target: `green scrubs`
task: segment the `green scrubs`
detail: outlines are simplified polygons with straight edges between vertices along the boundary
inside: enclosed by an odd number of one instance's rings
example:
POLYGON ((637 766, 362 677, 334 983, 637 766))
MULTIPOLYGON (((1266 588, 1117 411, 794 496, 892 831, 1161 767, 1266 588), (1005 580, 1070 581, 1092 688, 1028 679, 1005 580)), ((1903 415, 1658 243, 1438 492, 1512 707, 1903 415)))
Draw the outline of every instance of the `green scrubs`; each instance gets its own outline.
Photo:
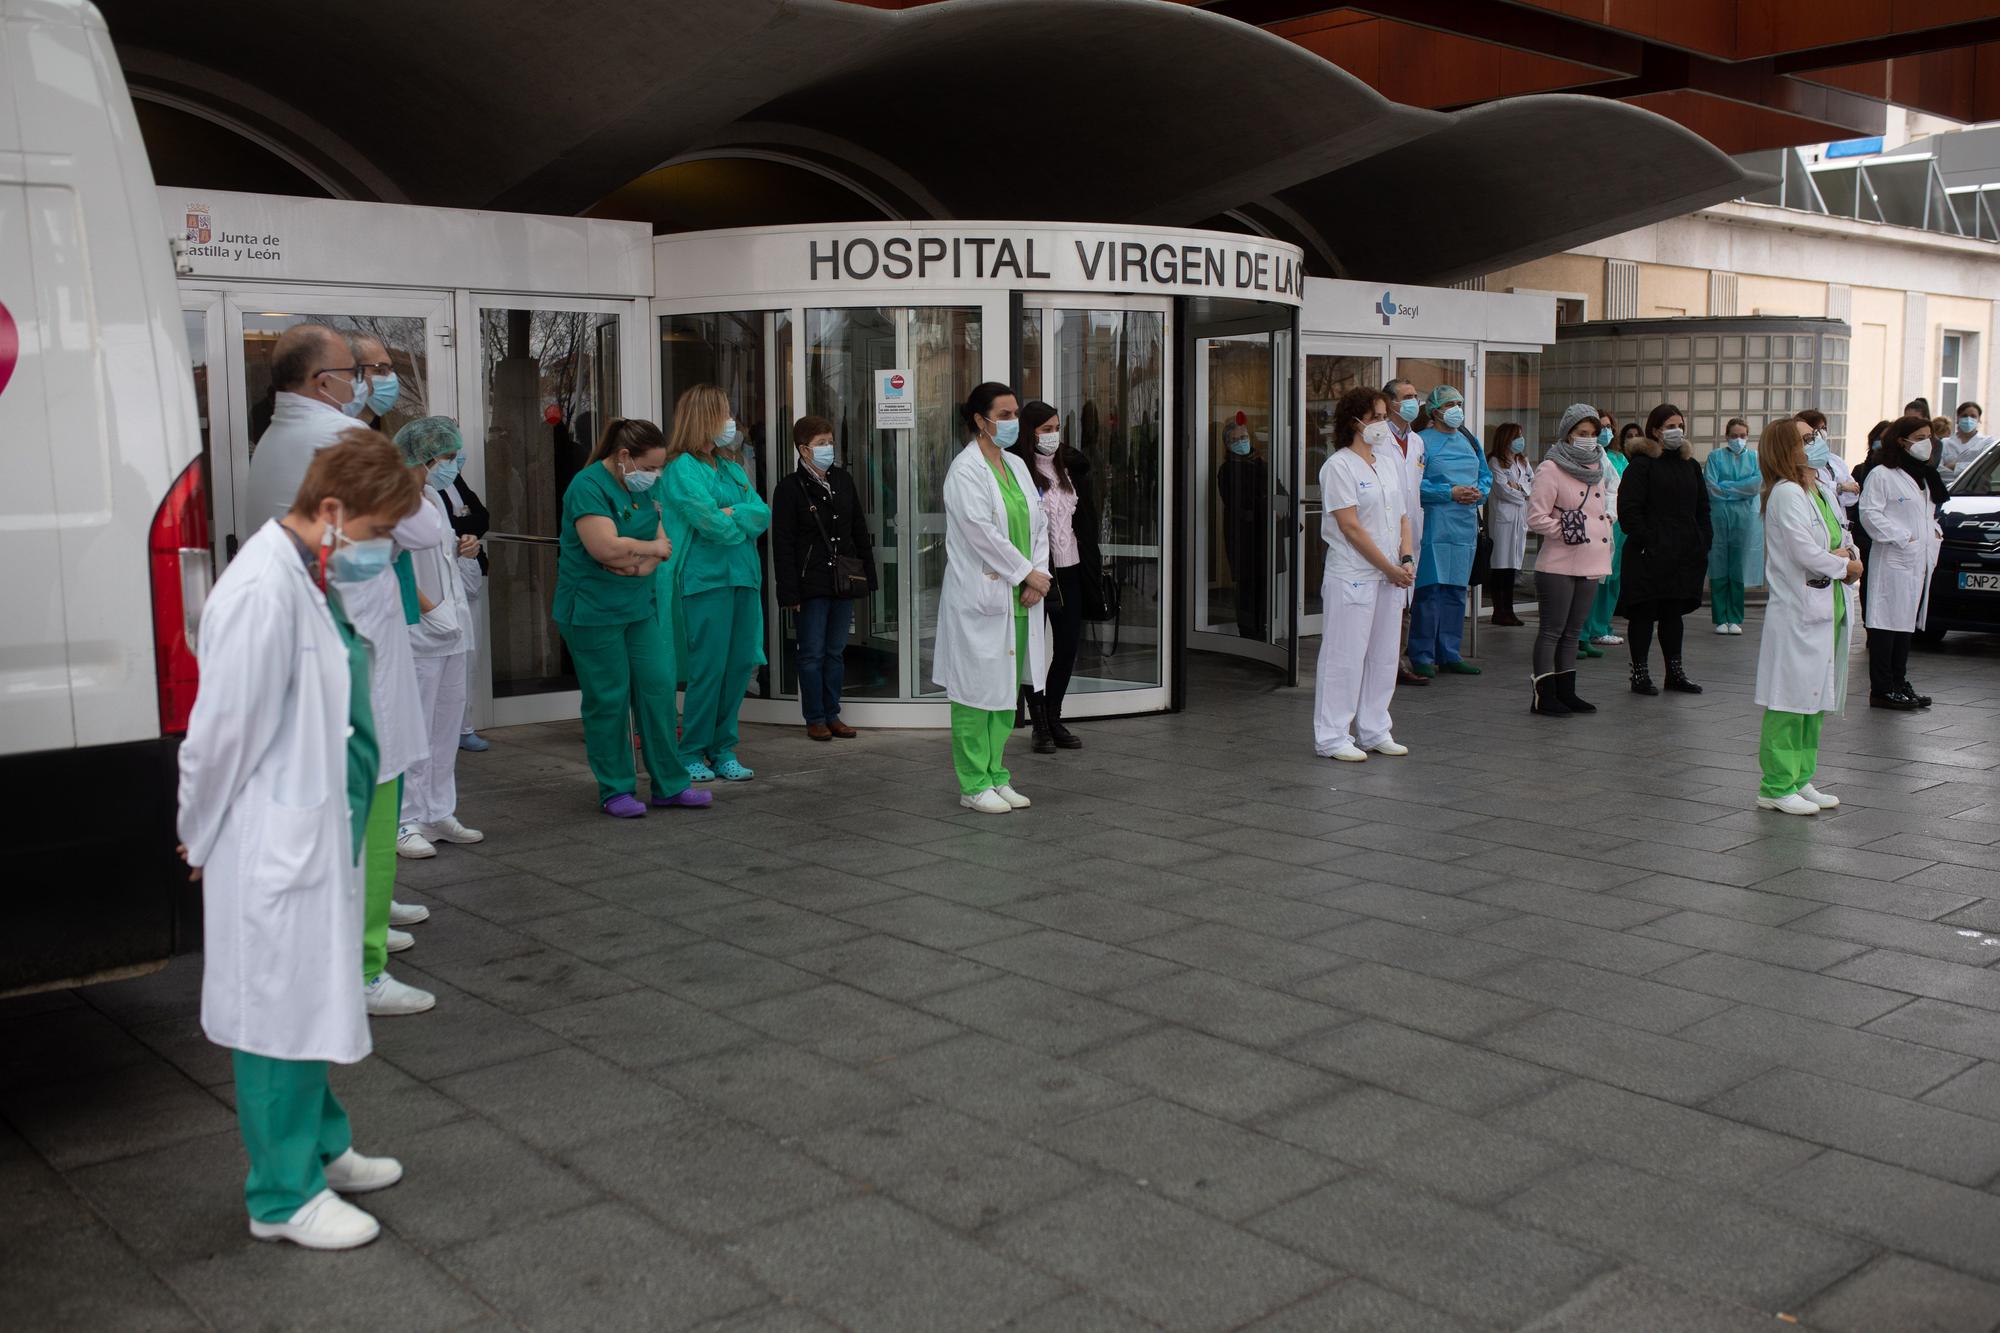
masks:
POLYGON ((766 661, 761 594, 763 575, 755 540, 769 528, 770 512, 737 464, 717 457, 711 464, 685 453, 671 461, 662 479, 669 532, 675 549, 677 590, 686 643, 684 669, 687 688, 681 720, 681 749, 687 757, 719 765, 735 757, 741 705, 755 669, 766 661))
POLYGON ((597 782, 599 804, 637 789, 630 725, 635 714, 655 800, 685 791, 689 782, 675 738, 675 667, 655 605, 656 579, 613 574, 591 557, 576 530, 577 520, 592 515, 611 519, 619 536, 647 542, 660 535, 661 506, 645 492, 632 492, 603 465, 594 464, 583 469, 569 485, 564 498, 553 618, 571 654, 580 688, 587 757, 597 782))
MULTIPOLYGON (((1622 553, 1626 538, 1623 526, 1613 523, 1613 554, 1610 574, 1599 581, 1590 612, 1582 631, 1581 643, 1588 646, 1593 639, 1612 635, 1612 617, 1619 598, 1621 583, 1622 553)), ((1630 460, 1623 452, 1606 451, 1604 458, 1621 478, 1630 460)))
MULTIPOLYGON (((363 983, 371 985, 386 967, 387 943, 398 858, 396 847, 399 835, 402 781, 401 775, 377 786, 372 794, 367 822, 364 857, 364 898, 363 983)), ((406 625, 416 625, 422 620, 411 554, 405 551, 398 553, 393 566, 406 625)))
MULTIPOLYGON (((1759 754, 1762 777, 1758 795, 1772 800, 1796 793, 1809 784, 1815 773, 1824 713, 1799 714, 1766 709, 1763 717, 1759 754)), ((1816 488, 1812 495, 1829 536, 1829 550, 1841 549, 1840 523, 1816 488)), ((1835 585, 1833 632, 1835 645, 1842 643, 1846 611, 1845 590, 1835 585)))
MULTIPOLYGON (((353 1146, 347 1114, 329 1087, 326 1060, 288 1060, 232 1051, 238 1123, 250 1162, 245 1199, 252 1219, 262 1222, 284 1222, 327 1187, 323 1167, 353 1146)), ((350 669, 350 704, 346 775, 354 859, 359 864, 377 799, 379 752, 370 697, 371 655, 367 641, 357 634, 340 606, 337 594, 330 594, 326 603, 347 649, 350 669)))
MULTIPOLYGON (((953 702, 950 706, 953 763, 964 795, 976 795, 991 788, 1011 785, 1011 773, 1003 764, 1004 745, 1014 725, 1015 709, 985 710, 953 702)), ((1010 542, 1025 558, 1032 558, 1031 525, 1027 500, 1010 468, 1003 464, 993 467, 1003 500, 1010 542)), ((1028 609, 1016 598, 1014 610, 1016 661, 1021 672, 1028 670, 1028 609)))

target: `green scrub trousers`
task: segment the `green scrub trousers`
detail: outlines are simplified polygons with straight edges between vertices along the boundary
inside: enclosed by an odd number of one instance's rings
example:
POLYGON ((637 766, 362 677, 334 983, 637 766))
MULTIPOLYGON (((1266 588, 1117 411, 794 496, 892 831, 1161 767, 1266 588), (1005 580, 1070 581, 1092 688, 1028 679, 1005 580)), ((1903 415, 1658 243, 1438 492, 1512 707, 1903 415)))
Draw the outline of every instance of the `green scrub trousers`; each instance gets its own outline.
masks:
MULTIPOLYGON (((1016 709, 985 710, 953 702, 950 707, 952 758, 963 795, 975 796, 991 788, 1011 785, 1011 773, 1003 764, 1004 747, 1016 721, 1016 709)), ((1028 652, 1028 629, 1025 615, 1016 615, 1016 659, 1025 666, 1028 652)))
POLYGON ((717 765, 733 757, 739 740, 739 714, 752 675, 762 656, 761 590, 757 587, 729 586, 680 595, 687 640, 686 691, 681 721, 681 749, 689 756, 717 765))
POLYGON ((571 653, 579 681, 587 760, 596 779, 600 805, 621 794, 636 794, 631 724, 635 713, 654 799, 665 799, 687 789, 689 781, 675 737, 674 661, 658 619, 649 605, 642 619, 615 625, 557 625, 571 653))
POLYGON ((327 1061, 285 1060, 232 1051, 239 1126, 251 1164, 246 1183, 246 1200, 251 1218, 266 1223, 285 1221, 327 1187, 323 1167, 353 1147, 348 1115, 330 1089, 327 1061))
MULTIPOLYGON (((1815 773, 1824 713, 1800 714, 1766 709, 1762 721, 1759 755, 1762 776, 1758 795, 1773 800, 1795 793, 1810 783, 1815 773)), ((1834 600, 1834 644, 1843 648, 1846 601, 1843 588, 1836 584, 1834 600)), ((1838 523, 1822 497, 1815 495, 1824 525, 1830 533, 1838 534, 1838 523)), ((1837 534, 1828 549, 1839 548, 1837 534)))
POLYGON ((1738 580, 1723 578, 1710 578, 1712 622, 1718 625, 1741 625, 1745 616, 1745 585, 1738 580))
POLYGON ((364 902, 363 983, 372 984, 386 966, 386 943, 396 870, 402 778, 376 785, 370 802, 364 840, 364 902))

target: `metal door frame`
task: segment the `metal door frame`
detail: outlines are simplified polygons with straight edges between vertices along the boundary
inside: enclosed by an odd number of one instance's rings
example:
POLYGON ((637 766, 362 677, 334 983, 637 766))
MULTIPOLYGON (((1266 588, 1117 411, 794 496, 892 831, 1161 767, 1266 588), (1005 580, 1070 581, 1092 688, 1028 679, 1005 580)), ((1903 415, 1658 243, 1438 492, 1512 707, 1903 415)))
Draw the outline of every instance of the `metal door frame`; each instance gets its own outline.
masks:
MULTIPOLYGON (((1190 437, 1190 525, 1187 547, 1190 589, 1184 632, 1188 649, 1214 651, 1275 666, 1295 679, 1297 666, 1298 597, 1288 598, 1289 643, 1249 643, 1240 636, 1209 631, 1204 625, 1208 602, 1205 569, 1200 560, 1207 548, 1210 491, 1204 442, 1190 437)), ((1238 333, 1190 334, 1194 375, 1189 417, 1205 419, 1210 371, 1204 351, 1206 343, 1275 341, 1276 329, 1238 333)), ((1301 451, 1297 402, 1300 392, 1296 367, 1293 374, 1292 440, 1282 441, 1273 436, 1267 456, 1275 484, 1291 480, 1290 494, 1297 503, 1301 451)), ((1272 413, 1275 420, 1279 411, 1278 392, 1279 358, 1275 344, 1272 349, 1272 413)), ((1265 546, 1267 589, 1276 581, 1276 541, 1265 546)), ((1295 530, 1290 537, 1290 557, 1295 581, 1302 550, 1295 530)))
MULTIPOLYGON (((1322 541, 1319 521, 1325 513, 1317 475, 1304 472, 1304 458, 1308 451, 1305 432, 1309 427, 1305 419, 1306 370, 1313 356, 1373 356, 1379 368, 1373 387, 1379 388, 1389 380, 1394 353, 1391 339, 1385 336, 1310 334, 1301 337, 1300 375, 1301 469, 1299 506, 1302 526, 1302 545, 1322 541)), ((1298 606, 1299 635, 1306 637, 1322 636, 1324 632, 1324 607, 1320 614, 1308 614, 1305 608, 1310 588, 1302 576, 1296 583, 1294 593, 1298 606)))

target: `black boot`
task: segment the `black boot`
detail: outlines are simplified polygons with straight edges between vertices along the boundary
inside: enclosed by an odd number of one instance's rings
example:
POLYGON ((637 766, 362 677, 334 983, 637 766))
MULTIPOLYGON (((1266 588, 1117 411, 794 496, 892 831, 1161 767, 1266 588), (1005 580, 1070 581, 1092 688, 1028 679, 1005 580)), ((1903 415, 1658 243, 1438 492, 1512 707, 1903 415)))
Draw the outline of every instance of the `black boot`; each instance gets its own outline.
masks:
POLYGON ((1578 697, 1576 690, 1577 672, 1572 670, 1556 674, 1555 678, 1558 695, 1562 702, 1574 713, 1595 713, 1596 707, 1578 697))
POLYGON ((1530 712, 1546 716, 1563 717, 1571 715, 1572 711, 1562 700, 1559 682, 1560 678, 1555 672, 1532 677, 1533 698, 1530 712))
POLYGON ((1630 670, 1630 688, 1633 693, 1650 696, 1657 696, 1661 691, 1652 681, 1647 665, 1643 663, 1634 663, 1630 670))
POLYGON ((1511 580, 1495 580, 1491 588, 1491 592, 1495 607, 1492 621, 1493 625, 1501 627, 1521 627, 1524 623, 1514 611, 1514 587, 1511 580))
POLYGON ((1083 742, 1065 726, 1061 714, 1061 704, 1059 700, 1051 706, 1046 706, 1046 721, 1049 733, 1057 748, 1073 750, 1082 748, 1083 742))
POLYGON ((1914 700, 1919 708, 1928 708, 1932 706, 1933 701, 1930 696, 1919 694, 1908 680, 1903 680, 1899 686, 1899 692, 1907 698, 1914 700))
POLYGON ((1028 708, 1032 726, 1032 749, 1034 753, 1045 754, 1054 753, 1056 746, 1048 724, 1045 696, 1040 692, 1032 692, 1027 695, 1028 708))
POLYGON ((1694 694, 1704 693, 1702 687, 1690 680, 1686 675, 1679 659, 1668 659, 1666 663, 1666 673, 1665 688, 1673 691, 1694 694))

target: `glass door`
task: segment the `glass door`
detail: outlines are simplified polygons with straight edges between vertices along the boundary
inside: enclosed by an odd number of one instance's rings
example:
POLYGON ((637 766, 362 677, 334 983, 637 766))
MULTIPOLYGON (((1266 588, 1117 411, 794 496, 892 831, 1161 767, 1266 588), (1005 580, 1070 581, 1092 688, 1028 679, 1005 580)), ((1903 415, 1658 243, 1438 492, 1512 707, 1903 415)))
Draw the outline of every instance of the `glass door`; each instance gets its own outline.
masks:
POLYGON ((1471 344, 1437 343, 1398 343, 1392 349, 1397 378, 1411 380, 1421 398, 1438 385, 1447 384, 1459 390, 1464 397, 1466 429, 1475 433, 1482 419, 1479 408, 1474 350, 1471 344))
POLYGON ((1350 390, 1363 387, 1379 389, 1387 382, 1388 346, 1380 343, 1331 339, 1308 339, 1305 344, 1305 403, 1303 475, 1301 479, 1302 575, 1298 582, 1300 634, 1304 636, 1323 634, 1323 583, 1326 547, 1321 535, 1324 512, 1319 478, 1321 469, 1334 450, 1334 409, 1339 398, 1350 390))
POLYGON ((184 290, 180 293, 184 332, 189 355, 210 507, 210 528, 215 568, 219 571, 236 550, 235 501, 231 475, 227 405, 231 400, 228 369, 229 363, 222 295, 219 291, 184 290))
POLYGON ((1293 672, 1296 662, 1296 604, 1290 590, 1297 566, 1299 520, 1295 502, 1299 461, 1293 424, 1293 341, 1289 330, 1194 338, 1196 419, 1190 423, 1193 449, 1193 566, 1190 647, 1249 657, 1293 672))

